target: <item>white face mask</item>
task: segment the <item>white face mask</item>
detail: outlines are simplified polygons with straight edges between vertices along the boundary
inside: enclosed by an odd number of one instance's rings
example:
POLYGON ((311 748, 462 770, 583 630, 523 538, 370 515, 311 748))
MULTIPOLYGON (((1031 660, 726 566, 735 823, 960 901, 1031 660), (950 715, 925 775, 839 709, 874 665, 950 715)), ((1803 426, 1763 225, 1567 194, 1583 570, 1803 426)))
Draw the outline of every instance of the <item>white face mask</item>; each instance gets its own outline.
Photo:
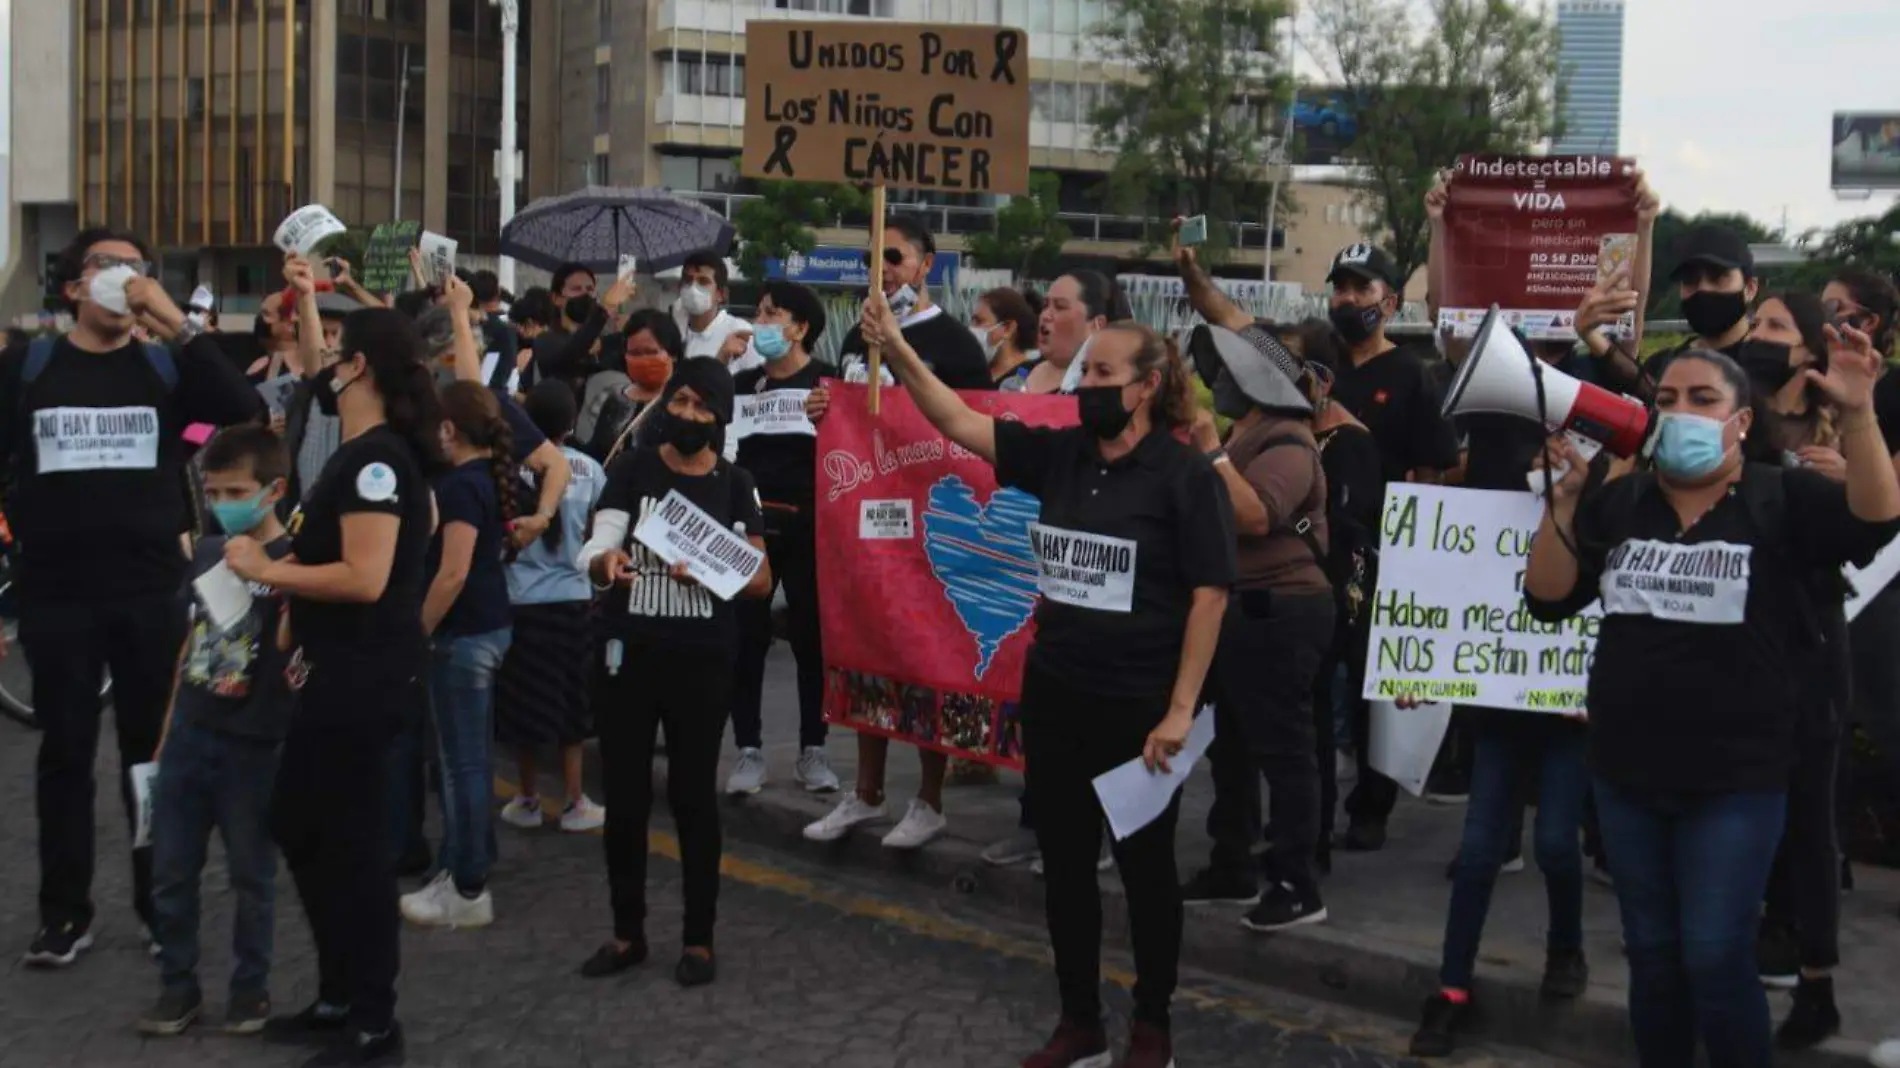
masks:
POLYGON ((983 327, 972 324, 969 328, 971 332, 983 349, 986 359, 992 359, 1001 346, 1001 340, 991 340, 995 326, 983 327))
POLYGON ((126 295, 126 287, 138 274, 132 267, 120 265, 96 272, 89 282, 89 294, 92 301, 109 311, 120 315, 129 314, 129 305, 126 295))
POLYGON ((705 287, 691 284, 682 290, 679 298, 682 309, 690 316, 698 316, 706 313, 714 307, 713 291, 705 287))
POLYGON ((888 303, 892 310, 900 319, 908 316, 915 307, 918 301, 918 292, 909 285, 904 285, 888 297, 888 303))

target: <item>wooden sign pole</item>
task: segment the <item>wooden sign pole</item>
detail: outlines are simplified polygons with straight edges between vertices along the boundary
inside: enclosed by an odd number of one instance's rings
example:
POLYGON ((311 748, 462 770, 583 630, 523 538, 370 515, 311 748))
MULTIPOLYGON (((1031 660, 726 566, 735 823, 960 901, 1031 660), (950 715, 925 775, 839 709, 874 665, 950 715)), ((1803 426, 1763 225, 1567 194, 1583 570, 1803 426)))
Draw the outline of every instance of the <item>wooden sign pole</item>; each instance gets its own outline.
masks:
MULTIPOLYGON (((868 260, 869 266, 869 284, 874 291, 881 292, 886 210, 886 186, 881 181, 872 187, 870 209, 871 217, 868 260)), ((882 343, 867 339, 868 389, 868 410, 873 416, 879 413, 879 404, 882 361, 882 343)))

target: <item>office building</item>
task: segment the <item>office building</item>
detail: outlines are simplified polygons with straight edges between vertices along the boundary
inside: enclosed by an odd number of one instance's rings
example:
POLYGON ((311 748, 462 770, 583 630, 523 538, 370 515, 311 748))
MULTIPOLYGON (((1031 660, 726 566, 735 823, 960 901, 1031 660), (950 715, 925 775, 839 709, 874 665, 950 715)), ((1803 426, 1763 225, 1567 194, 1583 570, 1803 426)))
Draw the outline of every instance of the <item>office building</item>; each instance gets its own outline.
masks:
POLYGON ((1563 106, 1564 132, 1552 146, 1553 153, 1614 155, 1619 151, 1623 62, 1624 0, 1558 0, 1556 15, 1561 42, 1560 62, 1568 92, 1563 106))

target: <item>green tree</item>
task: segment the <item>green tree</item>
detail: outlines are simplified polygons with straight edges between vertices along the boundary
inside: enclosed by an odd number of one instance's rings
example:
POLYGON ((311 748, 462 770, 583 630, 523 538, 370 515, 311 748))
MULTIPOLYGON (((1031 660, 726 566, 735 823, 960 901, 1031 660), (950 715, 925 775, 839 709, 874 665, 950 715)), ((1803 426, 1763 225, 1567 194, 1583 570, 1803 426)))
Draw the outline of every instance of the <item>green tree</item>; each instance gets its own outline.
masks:
POLYGON ((1058 217, 1060 181, 1057 175, 1047 172, 1033 172, 1030 195, 1014 197, 996 212, 994 231, 971 235, 966 244, 973 258, 983 267, 1010 269, 1025 277, 1040 278, 1053 276, 1065 244, 1072 232, 1058 217))
MULTIPOLYGON (((1112 208, 1150 219, 1149 243, 1161 243, 1172 216, 1201 214, 1226 222, 1259 215, 1264 210, 1271 141, 1283 125, 1288 82, 1282 57, 1274 54, 1274 25, 1289 14, 1286 0, 1105 0, 1105 19, 1094 31, 1090 49, 1105 63, 1126 64, 1133 77, 1106 86, 1101 104, 1083 116, 1100 145, 1117 156, 1106 186, 1112 208)), ((1215 259, 1232 240, 1228 226, 1210 226, 1209 245, 1215 259)))
POLYGON ((760 197, 744 201, 733 219, 741 244, 737 264, 748 279, 763 280, 767 259, 783 259, 794 253, 809 253, 816 245, 815 227, 833 226, 844 215, 865 212, 868 203, 864 194, 850 185, 785 181, 761 182, 760 197))
POLYGON ((1547 11, 1528 9, 1511 0, 1429 0, 1423 21, 1415 17, 1413 0, 1311 0, 1310 52, 1354 113, 1356 135, 1347 153, 1364 174, 1363 201, 1374 211, 1383 233, 1377 235, 1406 277, 1427 260, 1430 227, 1422 201, 1441 169, 1452 166, 1461 154, 1520 154, 1561 133, 1561 86, 1557 27, 1547 11))
POLYGON ((1797 269, 1790 283, 1818 292, 1840 267, 1853 266, 1877 272, 1889 278, 1900 278, 1900 204, 1879 216, 1869 216, 1848 220, 1828 230, 1811 231, 1801 237, 1799 244, 1809 257, 1808 262, 1797 269))

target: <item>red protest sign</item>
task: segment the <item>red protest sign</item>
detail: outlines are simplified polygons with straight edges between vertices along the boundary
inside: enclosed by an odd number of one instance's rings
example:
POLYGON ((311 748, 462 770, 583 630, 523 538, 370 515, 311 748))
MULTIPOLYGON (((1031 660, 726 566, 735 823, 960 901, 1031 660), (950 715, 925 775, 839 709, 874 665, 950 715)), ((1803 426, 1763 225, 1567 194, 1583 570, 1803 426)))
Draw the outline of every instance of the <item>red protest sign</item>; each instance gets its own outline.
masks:
MULTIPOLYGON (((1018 490, 998 488, 991 465, 943 438, 902 391, 884 390, 880 413, 869 412, 864 386, 833 384, 833 400, 818 431, 817 531, 821 629, 826 668, 825 713, 829 722, 980 762, 1021 767, 1021 734, 1016 712, 1026 654, 1033 636, 1038 570, 1029 543, 1029 526, 1040 514, 1039 500, 1018 490)), ((961 393, 980 412, 1035 425, 1066 426, 1077 422, 1074 397, 992 392, 961 393)))
MULTIPOLYGON (((1575 339, 1574 315, 1585 294, 1598 283, 1601 253, 1604 268, 1634 267, 1637 226, 1637 181, 1631 159, 1602 156, 1463 156, 1450 179, 1445 217, 1443 288, 1438 325, 1464 337, 1473 334, 1493 303, 1504 311, 1504 321, 1531 339, 1575 339)), ((1633 315, 1605 329, 1615 336, 1634 331, 1633 315)))

